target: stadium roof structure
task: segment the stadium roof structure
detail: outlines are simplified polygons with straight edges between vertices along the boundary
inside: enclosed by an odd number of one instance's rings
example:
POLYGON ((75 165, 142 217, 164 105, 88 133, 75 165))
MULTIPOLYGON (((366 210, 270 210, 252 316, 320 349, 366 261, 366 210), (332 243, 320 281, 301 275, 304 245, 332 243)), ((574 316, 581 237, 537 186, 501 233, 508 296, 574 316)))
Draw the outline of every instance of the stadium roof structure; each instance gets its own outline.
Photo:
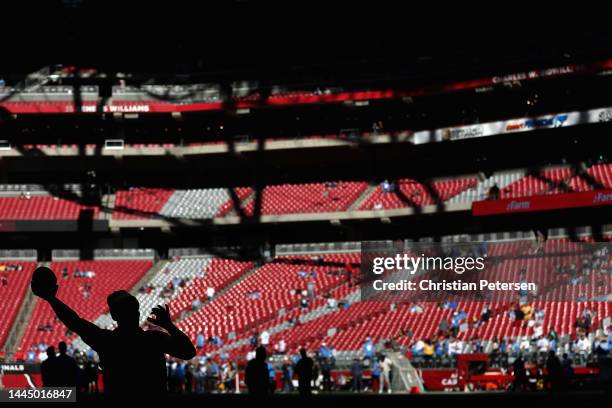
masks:
POLYGON ((573 25, 548 26, 552 18, 541 20, 532 8, 520 14, 524 21, 510 13, 506 22, 503 11, 484 18, 467 11, 445 14, 439 10, 419 10, 414 4, 407 10, 399 3, 393 7, 355 4, 320 5, 315 2, 294 2, 283 4, 265 4, 246 0, 194 2, 135 2, 78 0, 36 1, 5 2, 2 12, 7 24, 7 32, 18 33, 3 41, 2 52, 19 58, 3 58, 0 77, 23 75, 53 64, 72 65, 108 73, 128 72, 148 78, 155 76, 159 82, 178 76, 197 82, 222 78, 236 78, 297 82, 335 78, 359 81, 383 78, 387 75, 444 78, 503 70, 514 71, 528 64, 569 63, 587 59, 596 59, 612 48, 612 41, 605 27, 592 24, 586 29, 573 25))

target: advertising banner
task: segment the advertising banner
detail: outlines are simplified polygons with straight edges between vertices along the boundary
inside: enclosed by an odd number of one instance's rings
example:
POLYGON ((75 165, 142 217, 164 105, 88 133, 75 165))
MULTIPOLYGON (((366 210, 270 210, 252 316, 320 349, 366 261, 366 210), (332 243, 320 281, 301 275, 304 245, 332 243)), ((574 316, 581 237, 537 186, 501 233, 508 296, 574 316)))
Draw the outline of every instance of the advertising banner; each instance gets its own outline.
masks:
POLYGON ((477 201, 472 204, 472 214, 475 216, 518 213, 526 212, 576 208, 583 207, 602 206, 612 204, 612 190, 593 191, 555 194, 551 195, 537 195, 528 197, 493 200, 477 201))

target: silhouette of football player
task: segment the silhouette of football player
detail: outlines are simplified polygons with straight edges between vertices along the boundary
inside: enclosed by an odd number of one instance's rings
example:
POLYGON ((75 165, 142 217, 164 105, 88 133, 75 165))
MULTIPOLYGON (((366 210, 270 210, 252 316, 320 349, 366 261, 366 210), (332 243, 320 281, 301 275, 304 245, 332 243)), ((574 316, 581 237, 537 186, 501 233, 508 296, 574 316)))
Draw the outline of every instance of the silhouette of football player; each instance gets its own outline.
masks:
POLYGON ((48 267, 38 267, 34 274, 30 285, 34 294, 48 302, 58 317, 68 329, 78 334, 86 344, 98 353, 104 377, 104 390, 107 395, 112 397, 132 395, 142 398, 154 398, 165 395, 167 376, 165 354, 186 360, 193 358, 196 353, 195 349, 189 338, 172 323, 168 307, 158 306, 152 309, 151 316, 147 320, 151 323, 165 330, 165 332, 154 330, 145 331, 140 327, 139 301, 126 291, 116 291, 108 296, 107 301, 111 316, 117 323, 118 327, 114 330, 102 329, 90 322, 81 318, 78 314, 56 297, 58 286, 56 277, 48 267), (133 365, 136 361, 139 367, 138 373, 134 373, 133 365))

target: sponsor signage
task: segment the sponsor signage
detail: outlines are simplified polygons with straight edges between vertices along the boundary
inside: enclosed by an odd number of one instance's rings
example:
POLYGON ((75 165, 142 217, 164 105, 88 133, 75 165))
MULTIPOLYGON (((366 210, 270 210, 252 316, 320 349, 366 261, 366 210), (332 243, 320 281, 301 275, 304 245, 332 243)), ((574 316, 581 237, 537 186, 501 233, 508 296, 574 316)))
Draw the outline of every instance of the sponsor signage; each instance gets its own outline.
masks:
POLYGON ((426 389, 429 391, 448 391, 457 390, 461 388, 459 376, 456 370, 450 369, 440 369, 438 370, 421 370, 422 379, 426 389))
POLYGON ((531 131, 541 129, 566 127, 586 124, 590 124, 608 122, 612 122, 612 107, 606 107, 583 111, 577 111, 561 113, 525 118, 519 118, 502 121, 482 123, 484 124, 440 128, 442 129, 419 131, 414 133, 413 138, 414 144, 422 144, 426 143, 467 139, 520 132, 531 131))
POLYGON ((537 195, 528 197, 493 200, 477 201, 472 204, 472 214, 475 216, 482 216, 500 214, 508 214, 526 212, 575 208, 584 207, 603 206, 612 204, 612 190, 600 190, 598 191, 593 191, 547 195, 537 195))
POLYGON ((12 372, 12 373, 17 372, 24 372, 26 367, 22 364, 3 364, 1 365, 2 371, 3 373, 7 373, 12 372))

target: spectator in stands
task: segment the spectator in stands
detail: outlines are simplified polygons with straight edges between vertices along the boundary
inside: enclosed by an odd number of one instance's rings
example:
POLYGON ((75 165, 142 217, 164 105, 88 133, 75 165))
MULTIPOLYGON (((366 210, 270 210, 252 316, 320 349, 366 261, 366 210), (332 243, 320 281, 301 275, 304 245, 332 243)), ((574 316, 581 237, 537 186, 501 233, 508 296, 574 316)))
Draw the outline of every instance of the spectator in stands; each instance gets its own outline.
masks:
POLYGON ((252 300, 256 300, 261 298, 261 292, 259 291, 254 291, 247 294, 247 298, 251 299, 252 300))
POLYGON ((371 359, 373 355, 374 351, 374 344, 370 336, 368 336, 364 342, 363 347, 363 352, 366 358, 371 359))
POLYGON ((546 238, 543 232, 539 230, 534 231, 535 238, 533 244, 533 249, 532 247, 533 254, 537 254, 542 253, 546 239, 546 238))
POLYGON ((43 362, 47 359, 46 348, 40 351, 39 352, 37 356, 38 361, 42 363, 43 362))
POLYGON ((483 324, 488 322, 491 317, 491 310, 489 306, 487 305, 485 305, 482 310, 480 318, 480 324, 483 324))
POLYGON ((248 388, 249 394, 255 396, 265 396, 270 394, 269 373, 266 358, 266 349, 261 346, 256 349, 256 357, 248 362, 245 373, 245 383, 248 388))
POLYGON ((418 357, 419 362, 420 361, 422 360, 423 352, 425 346, 425 342, 421 339, 417 339, 413 344, 411 349, 413 356, 418 357))
POLYGON ((536 308, 534 312, 534 319, 536 324, 543 324, 545 319, 545 310, 542 308, 536 308))
POLYGON ((531 347, 531 343, 528 337, 526 336, 524 336, 520 342, 520 351, 524 353, 526 353, 530 351, 531 347))
POLYGON ((426 366, 430 367, 432 364, 433 359, 435 350, 435 343, 434 341, 430 339, 426 339, 424 342, 423 351, 423 356, 426 366))
POLYGON ((260 337, 260 342, 261 346, 266 347, 269 345, 270 337, 270 333, 265 329, 261 332, 260 337))
POLYGON ((319 359, 323 360, 328 359, 329 359, 332 357, 331 353, 331 349, 329 348, 325 342, 323 342, 320 347, 319 350, 319 359))
POLYGON ((315 299, 315 283, 312 279, 307 282, 307 289, 308 295, 310 302, 313 302, 315 299))
POLYGON ((443 310, 447 309, 454 310, 456 309, 458 305, 456 301, 454 301, 450 300, 452 301, 447 301, 443 303, 442 303, 441 307, 443 310))
POLYGON ((496 182, 491 188, 490 186, 487 196, 487 200, 498 200, 500 197, 500 190, 496 182))
POLYGON ((386 179, 381 183, 382 192, 385 193, 391 193, 395 191, 395 187, 394 183, 390 182, 386 179))
POLYGON ((523 321, 524 317, 524 313, 522 309, 519 304, 516 304, 515 308, 512 312, 512 316, 514 319, 514 320, 518 322, 523 321))
POLYGON ((582 326, 588 336, 590 330, 594 314, 592 311, 587 308, 586 307, 583 311, 582 316, 582 326))
POLYGON ((411 314, 419 314, 423 313, 423 309, 420 305, 415 303, 410 306, 410 310, 409 308, 411 314))
POLYGON ((277 353, 282 355, 286 354, 286 343, 284 339, 285 338, 281 338, 275 347, 277 353))
POLYGON ((311 395, 311 382, 313 378, 317 378, 313 374, 314 367, 314 363, 312 359, 308 356, 306 351, 303 347, 300 351, 300 355, 301 357, 297 364, 296 363, 295 371, 298 377, 298 385, 300 396, 307 396, 311 395))
POLYGON ((250 337, 249 342, 251 348, 254 349, 257 347, 258 343, 258 333, 255 331, 253 331, 250 337))
POLYGON ((202 303, 200 299, 198 298, 197 298, 193 300, 192 303, 191 307, 192 311, 196 311, 200 309, 202 307, 202 303))
POLYGON ((446 338, 441 337, 435 341, 434 348, 434 354, 437 361, 440 362, 444 356, 448 354, 448 339, 446 338))
POLYGON ((47 359, 43 361, 40 368, 41 372, 42 382, 44 387, 56 387, 58 383, 58 367, 56 363, 57 356, 56 355, 54 346, 49 346, 46 351, 47 355, 47 359))
POLYGON ((509 340, 509 352, 510 356, 515 357, 516 357, 520 354, 521 348, 521 343, 520 338, 515 341, 511 340, 509 340))
POLYGON ((547 338, 549 342, 549 350, 550 350, 556 353, 558 352, 558 340, 555 338, 548 336, 547 337, 547 338))
POLYGON ((531 305, 527 304, 523 304, 520 308, 520 309, 523 313, 523 319, 529 321, 531 321, 533 317, 533 309, 531 305))
POLYGON ((608 337, 602 334, 596 337, 593 343, 593 347, 594 351, 597 355, 605 354, 610 350, 610 346, 608 342, 608 337))
POLYGON ((542 336, 537 340, 536 345, 538 352, 542 358, 546 357, 548 355, 549 351, 550 344, 548 339, 546 337, 542 336))
POLYGON ((178 329, 171 321, 168 307, 157 307, 152 310, 153 317, 148 318, 149 323, 159 326, 166 331, 145 331, 140 328, 139 320, 140 316, 138 300, 126 291, 117 291, 107 297, 111 317, 117 322, 118 328, 112 331, 102 329, 80 317, 71 309, 56 297, 58 286, 52 271, 47 268, 41 267, 34 273, 31 286, 33 293, 49 303, 60 320, 71 330, 78 334, 84 342, 97 352, 104 368, 104 378, 105 392, 110 396, 132 395, 135 390, 149 397, 163 395, 166 390, 166 373, 164 353, 180 358, 188 360, 195 356, 195 349, 187 336, 178 329), (133 376, 132 370, 125 370, 124 362, 133 360, 133 354, 137 349, 139 354, 140 375, 133 376))
POLYGON ((29 363, 33 363, 36 359, 36 353, 33 348, 30 348, 25 354, 25 361, 29 363))
POLYGON ((443 318, 440 322, 438 330, 439 335, 444 336, 448 336, 449 330, 449 323, 447 319, 445 318, 443 318))
POLYGON ((581 334, 576 341, 575 346, 576 351, 584 358, 586 359, 587 356, 591 353, 592 347, 590 340, 584 335, 586 334, 581 334))
POLYGON ((461 345, 457 339, 453 336, 449 339, 448 346, 448 355, 453 359, 456 355, 461 354, 462 350, 461 349, 461 345))
POLYGON ((532 338, 538 339, 544 335, 543 324, 543 323, 539 322, 541 323, 536 323, 533 327, 533 331, 532 338))
POLYGON ((456 311, 454 311, 451 320, 451 331, 454 337, 458 334, 460 326, 462 320, 462 316, 463 315, 456 311))
POLYGON ((213 287, 207 287, 206 291, 207 297, 207 299, 209 302, 212 301, 215 293, 215 288, 213 287))
POLYGON ((333 297, 331 296, 327 298, 327 308, 330 309, 336 309, 337 307, 337 300, 333 297))

